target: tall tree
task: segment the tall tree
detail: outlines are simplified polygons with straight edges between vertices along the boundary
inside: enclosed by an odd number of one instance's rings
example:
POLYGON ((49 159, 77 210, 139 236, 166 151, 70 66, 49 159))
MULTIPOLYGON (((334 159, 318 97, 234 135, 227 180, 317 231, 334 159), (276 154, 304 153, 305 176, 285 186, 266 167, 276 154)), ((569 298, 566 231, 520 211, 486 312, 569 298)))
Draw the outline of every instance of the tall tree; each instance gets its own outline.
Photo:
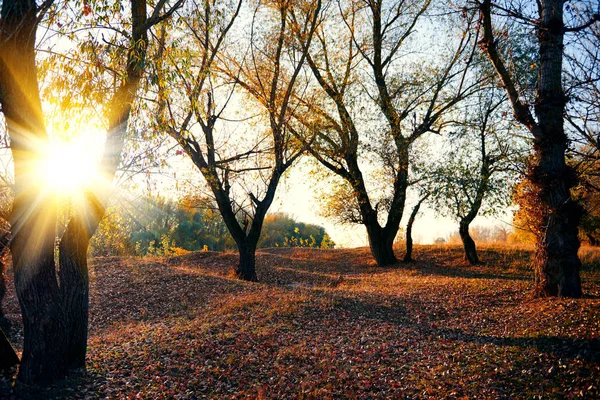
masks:
POLYGON ((149 41, 148 32, 155 25, 168 18, 183 4, 183 0, 176 1, 168 10, 164 11, 168 0, 159 0, 148 15, 147 0, 131 0, 131 32, 127 35, 128 45, 125 67, 120 83, 114 92, 104 112, 104 118, 108 127, 105 148, 101 161, 100 170, 103 177, 95 189, 86 193, 84 201, 79 208, 75 209, 59 244, 59 276, 61 284, 61 296, 66 312, 67 334, 68 339, 67 356, 68 368, 84 368, 87 345, 89 295, 89 278, 87 264, 87 251, 89 242, 104 215, 111 191, 112 182, 120 164, 133 103, 143 75, 149 41))
POLYGON ((158 1, 148 18, 145 0, 131 0, 132 21, 126 65, 122 81, 113 95, 108 109, 105 114, 109 129, 101 167, 105 178, 96 191, 87 193, 85 202, 74 213, 59 245, 59 270, 55 264, 55 238, 57 207, 51 193, 46 190, 39 174, 40 162, 49 147, 37 78, 35 42, 38 24, 53 2, 48 0, 38 7, 33 0, 2 2, 0 25, 0 102, 7 124, 14 164, 15 198, 11 218, 12 240, 10 245, 15 275, 15 285, 23 317, 24 333, 24 348, 18 379, 28 383, 51 381, 63 376, 69 368, 84 367, 87 344, 89 285, 87 266, 87 245, 104 213, 112 179, 118 166, 132 103, 141 78, 148 41, 147 30, 174 12, 181 1, 161 16, 166 0, 158 1), (60 287, 56 276, 58 271, 60 287))
POLYGON ((48 142, 39 93, 35 60, 35 39, 40 16, 43 11, 31 0, 3 1, 0 20, 0 102, 6 120, 14 162, 15 196, 11 218, 12 236, 10 247, 12 255, 16 290, 21 308, 25 337, 22 360, 19 376, 23 381, 32 382, 57 378, 64 374, 66 363, 66 343, 64 312, 55 272, 54 249, 56 207, 50 195, 44 192, 35 167, 42 156, 43 144, 48 142))
POLYGON ((477 2, 483 31, 481 45, 495 69, 505 89, 512 106, 515 119, 532 133, 534 140, 534 159, 528 174, 534 188, 537 239, 534 264, 535 278, 535 295, 539 297, 553 296, 578 297, 582 295, 579 271, 581 264, 577 254, 579 246, 578 227, 582 212, 581 206, 576 203, 571 196, 570 190, 576 182, 576 173, 565 162, 568 140, 564 127, 565 109, 568 99, 563 90, 563 63, 565 34, 586 29, 599 20, 598 14, 592 15, 580 25, 570 27, 565 25, 565 0, 541 0, 537 2, 537 8, 529 17, 524 9, 514 9, 510 3, 493 5, 491 0, 477 2), (525 103, 518 90, 518 76, 511 74, 507 68, 505 59, 499 51, 493 21, 493 10, 507 17, 533 25, 538 41, 538 73, 535 104, 525 103))
POLYGON ((287 45, 295 41, 289 20, 293 9, 303 15, 301 38, 310 40, 316 26, 321 3, 276 1, 263 3, 258 1, 251 13, 253 14, 248 55, 229 58, 217 66, 216 60, 225 60, 221 48, 240 10, 241 2, 229 6, 229 13, 221 11, 214 1, 204 1, 200 10, 191 9, 191 18, 186 24, 195 43, 192 48, 179 53, 190 67, 186 71, 178 66, 181 58, 171 58, 172 66, 184 92, 177 104, 166 97, 165 80, 159 92, 160 115, 168 132, 177 142, 202 174, 210 188, 229 231, 236 243, 240 257, 236 275, 243 280, 256 281, 255 254, 265 216, 274 199, 278 184, 284 173, 302 153, 303 149, 293 145, 292 136, 287 129, 295 92, 299 84, 299 76, 304 63, 304 56, 287 45), (265 133, 253 142, 249 136, 219 142, 219 122, 234 92, 230 91, 219 105, 219 93, 223 94, 222 83, 231 81, 235 88, 242 88, 259 108, 259 112, 266 124, 265 133), (238 146, 247 144, 249 149, 237 151, 238 146), (252 182, 243 182, 244 177, 252 182))
POLYGON ((353 221, 365 225, 371 251, 378 265, 384 266, 398 262, 393 250, 393 245, 403 213, 409 181, 410 154, 412 145, 426 133, 442 129, 445 124, 445 116, 475 88, 470 84, 464 84, 466 72, 471 62, 476 40, 469 34, 460 34, 450 50, 441 51, 436 56, 441 62, 426 57, 414 63, 402 57, 402 52, 410 52, 409 37, 415 34, 420 23, 424 23, 432 1, 391 1, 370 0, 340 2, 337 14, 332 12, 319 30, 313 46, 303 45, 308 64, 324 95, 325 100, 305 102, 305 109, 296 113, 296 118, 319 133, 310 148, 311 154, 324 166, 344 179, 351 190, 352 202, 358 209, 350 212, 353 221), (373 187, 361 165, 369 151, 382 165, 390 188, 379 201, 369 188, 373 187), (372 136, 364 135, 369 128, 365 111, 380 125, 372 136), (426 73, 422 68, 427 62, 426 73))

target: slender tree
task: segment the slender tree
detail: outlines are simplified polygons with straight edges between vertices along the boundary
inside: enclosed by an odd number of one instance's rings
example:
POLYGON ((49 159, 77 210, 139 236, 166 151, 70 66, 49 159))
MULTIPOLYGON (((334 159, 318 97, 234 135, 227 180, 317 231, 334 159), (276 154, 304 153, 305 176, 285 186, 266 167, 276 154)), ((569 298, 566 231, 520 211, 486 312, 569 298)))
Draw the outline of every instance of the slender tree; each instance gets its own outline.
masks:
POLYGON ((597 23, 600 17, 595 14, 578 26, 568 27, 565 23, 565 0, 539 0, 533 16, 527 16, 524 10, 511 8, 510 4, 492 5, 491 0, 477 2, 483 33, 481 45, 501 80, 513 109, 515 119, 526 127, 533 135, 535 156, 528 175, 534 187, 537 241, 534 264, 535 278, 535 295, 539 297, 553 296, 578 297, 582 295, 579 271, 581 264, 577 254, 579 246, 578 227, 582 212, 581 206, 576 203, 571 196, 570 190, 576 182, 576 175, 573 169, 566 164, 565 155, 569 144, 564 125, 565 109, 568 99, 563 90, 563 63, 565 34, 581 31, 597 23), (493 21, 493 9, 508 17, 533 25, 538 41, 538 73, 536 98, 533 106, 525 103, 518 90, 518 78, 507 70, 505 58, 499 53, 493 21))
POLYGON ((466 104, 464 117, 457 121, 458 125, 449 138, 449 151, 434 165, 426 185, 433 194, 432 202, 440 212, 455 219, 459 224, 459 235, 463 244, 466 260, 472 265, 480 264, 475 242, 469 232, 471 223, 479 215, 494 215, 509 205, 512 191, 512 182, 516 181, 523 152, 523 141, 519 139, 522 135, 506 117, 506 98, 502 92, 493 88, 488 88, 481 91, 477 96, 473 96, 471 104, 466 104))
POLYGON ((413 208, 410 215, 409 219, 407 223, 406 234, 406 244, 405 255, 402 262, 409 262, 413 261, 412 255, 413 247, 412 229, 417 216, 423 203, 430 197, 430 193, 425 193, 417 202, 413 208))
POLYGON ((316 26, 321 2, 314 4, 281 1, 258 3, 252 12, 251 39, 249 55, 226 58, 221 55, 223 44, 240 10, 241 2, 234 3, 228 14, 219 10, 215 2, 205 1, 200 12, 191 9, 191 18, 186 24, 195 40, 194 49, 183 51, 197 55, 183 62, 191 64, 188 72, 178 67, 179 58, 172 58, 172 67, 186 92, 176 104, 168 98, 164 89, 166 80, 158 94, 161 119, 168 132, 177 142, 202 174, 211 190, 226 225, 237 246, 240 258, 235 274, 243 280, 256 281, 255 253, 266 214, 274 199, 277 187, 284 173, 302 153, 303 149, 293 145, 292 135, 288 131, 293 95, 299 85, 299 76, 304 63, 304 55, 286 46, 295 40, 289 20, 293 9, 303 13, 302 38, 310 41, 316 26), (225 146, 219 146, 218 127, 233 91, 219 104, 219 82, 228 82, 246 92, 248 98, 253 99, 266 121, 266 133, 253 143, 246 138, 230 139, 225 146), (250 149, 237 151, 237 146, 247 143, 250 149), (245 185, 244 178, 254 181, 245 185), (239 201, 239 196, 245 198, 249 202, 239 201), (224 62, 216 63, 220 56, 224 62))
POLYGON ((87 193, 84 201, 80 208, 75 210, 59 244, 59 275, 61 283, 61 297, 65 306, 68 338, 67 361, 70 368, 84 368, 87 343, 89 292, 89 278, 87 264, 87 251, 89 242, 104 215, 110 197, 112 181, 121 162, 121 156, 127 132, 132 106, 136 98, 136 93, 143 75, 149 39, 148 34, 149 29, 169 17, 182 5, 183 1, 179 0, 164 13, 167 0, 161 0, 156 3, 149 17, 146 0, 131 0, 131 32, 125 70, 122 80, 108 104, 104 117, 107 122, 108 130, 104 153, 101 160, 100 170, 103 176, 97 188, 87 193))

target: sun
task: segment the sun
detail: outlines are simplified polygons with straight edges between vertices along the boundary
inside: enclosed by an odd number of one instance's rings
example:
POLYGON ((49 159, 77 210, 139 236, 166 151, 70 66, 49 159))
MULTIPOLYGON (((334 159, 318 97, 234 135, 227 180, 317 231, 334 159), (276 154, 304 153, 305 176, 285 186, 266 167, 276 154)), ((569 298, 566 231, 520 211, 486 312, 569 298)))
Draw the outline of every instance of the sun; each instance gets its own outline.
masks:
POLYGON ((86 189, 90 188, 99 177, 98 158, 98 147, 94 135, 87 135, 68 141, 59 141, 51 143, 43 150, 39 168, 39 175, 42 182, 46 189, 53 192, 60 197, 69 197, 81 193, 86 189))

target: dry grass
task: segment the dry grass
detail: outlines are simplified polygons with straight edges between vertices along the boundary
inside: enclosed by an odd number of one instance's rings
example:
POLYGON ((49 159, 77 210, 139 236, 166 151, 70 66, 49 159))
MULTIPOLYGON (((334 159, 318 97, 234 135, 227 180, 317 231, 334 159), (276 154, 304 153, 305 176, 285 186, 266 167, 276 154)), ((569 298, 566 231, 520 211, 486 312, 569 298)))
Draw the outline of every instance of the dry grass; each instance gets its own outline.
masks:
MULTIPOLYGON (((376 267, 366 249, 315 250, 311 249, 267 249, 257 255, 260 284, 236 281, 230 273, 237 260, 236 254, 195 253, 167 259, 101 258, 93 260, 88 375, 71 378, 53 388, 39 392, 21 390, 21 397, 116 398, 383 398, 594 398, 600 397, 600 270, 586 266, 582 273, 586 298, 577 300, 565 299, 531 300, 527 294, 532 284, 529 264, 531 249, 481 247, 482 266, 470 266, 463 262, 461 248, 454 246, 416 246, 414 256, 419 261, 387 268, 376 267)), ((19 326, 16 299, 11 291, 7 306, 15 323, 19 326)), ((581 249, 585 263, 597 261, 597 250, 581 249)), ((22 345, 18 331, 12 336, 17 346, 22 345)))

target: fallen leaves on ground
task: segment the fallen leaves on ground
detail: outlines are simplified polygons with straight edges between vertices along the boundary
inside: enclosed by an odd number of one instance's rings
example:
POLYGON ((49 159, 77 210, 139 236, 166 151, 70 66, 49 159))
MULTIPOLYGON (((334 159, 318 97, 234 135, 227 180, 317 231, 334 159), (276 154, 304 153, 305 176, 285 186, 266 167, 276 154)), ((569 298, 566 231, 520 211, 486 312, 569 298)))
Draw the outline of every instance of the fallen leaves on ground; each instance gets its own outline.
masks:
MULTIPOLYGON (((462 259, 460 248, 447 246, 416 246, 414 262, 381 269, 374 264, 367 249, 333 250, 301 249, 266 249, 257 255, 258 283, 240 282, 231 273, 238 259, 235 253, 200 252, 172 258, 98 258, 91 260, 91 298, 88 372, 45 389, 10 389, 7 381, 0 382, 0 390, 13 397, 186 399, 203 398, 300 398, 313 399, 346 398, 600 398, 600 271, 583 270, 585 299, 530 299, 532 273, 528 268, 531 252, 511 249, 483 249, 480 254, 486 265, 469 267, 462 259)), ((12 338, 17 349, 22 346, 17 302, 11 290, 5 306, 15 325, 12 338)))

